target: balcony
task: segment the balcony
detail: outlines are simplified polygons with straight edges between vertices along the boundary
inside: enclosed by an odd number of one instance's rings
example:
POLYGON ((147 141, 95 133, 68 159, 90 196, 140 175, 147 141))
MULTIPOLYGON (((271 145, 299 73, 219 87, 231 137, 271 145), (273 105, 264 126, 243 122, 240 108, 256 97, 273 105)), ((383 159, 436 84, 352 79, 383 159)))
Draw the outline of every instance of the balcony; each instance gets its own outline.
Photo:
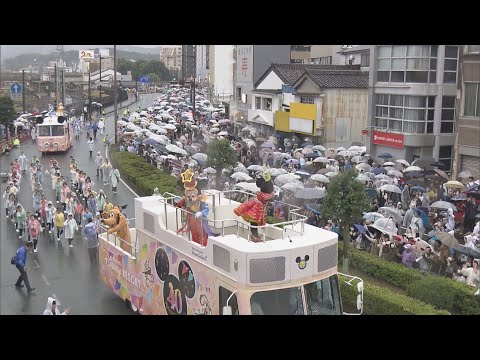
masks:
POLYGON ((274 113, 270 111, 262 110, 255 110, 249 109, 248 112, 248 121, 272 127, 274 126, 274 113))
POLYGON ((469 54, 480 54, 480 45, 466 45, 466 53, 469 54))

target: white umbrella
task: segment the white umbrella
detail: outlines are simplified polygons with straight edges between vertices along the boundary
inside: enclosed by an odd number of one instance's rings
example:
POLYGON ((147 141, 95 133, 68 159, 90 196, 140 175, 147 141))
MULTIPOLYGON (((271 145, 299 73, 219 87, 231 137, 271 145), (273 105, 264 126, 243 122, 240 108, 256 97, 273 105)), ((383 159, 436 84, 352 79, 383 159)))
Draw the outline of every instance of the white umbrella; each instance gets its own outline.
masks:
POLYGON ((380 207, 378 210, 378 212, 382 214, 386 217, 391 217, 397 222, 401 220, 402 218, 402 217, 394 208, 386 207, 380 207))
POLYGON ((368 212, 370 213, 365 213, 363 216, 364 219, 371 222, 375 222, 378 219, 383 218, 385 217, 381 214, 377 212, 368 212))
POLYGON ((316 199, 320 199, 324 197, 325 195, 325 191, 324 189, 316 188, 304 188, 302 189, 298 189, 295 193, 295 197, 301 199, 309 200, 316 199))
POLYGON ((228 134, 229 133, 225 131, 221 131, 217 134, 220 136, 227 136, 228 134))
POLYGON ((315 174, 310 177, 311 180, 320 182, 325 183, 329 183, 330 181, 327 177, 321 174, 315 174))
POLYGON ((359 174, 356 179, 360 181, 370 181, 370 177, 364 174, 359 174))
POLYGON ((395 161, 397 162, 404 165, 408 167, 410 166, 410 163, 407 161, 403 159, 400 159, 395 161))
POLYGON ((364 157, 360 156, 355 156, 351 158, 351 162, 354 163, 360 163, 364 161, 364 157))
POLYGON ((206 167, 208 168, 204 169, 204 173, 211 174, 216 174, 217 171, 214 168, 210 167, 206 167))
POLYGON ((348 151, 363 152, 363 147, 357 146, 352 146, 347 149, 348 151))
POLYGON ((233 169, 235 173, 236 172, 242 172, 248 175, 249 173, 247 169, 242 163, 238 162, 237 161, 237 166, 233 169))
POLYGON ((311 174, 308 172, 304 170, 298 170, 300 171, 296 171, 295 174, 298 175, 310 176, 311 174))
POLYGON ((292 182, 285 184, 282 186, 281 187, 282 190, 287 190, 295 192, 296 191, 299 189, 303 189, 304 187, 305 186, 301 183, 297 181, 298 182, 292 182))
POLYGON ((386 185, 384 185, 381 187, 380 188, 381 191, 390 192, 401 194, 402 192, 400 188, 394 185, 390 184, 386 185))
POLYGON ((311 148, 305 147, 307 148, 302 149, 302 154, 309 154, 313 153, 313 152, 312 148, 311 148))
POLYGON ((24 126, 25 124, 23 122, 19 121, 17 122, 15 122, 14 125, 16 127, 24 126))
POLYGON ((457 208, 451 203, 444 201, 438 201, 436 202, 435 202, 430 205, 430 208, 443 209, 447 209, 451 208, 452 210, 456 212, 457 210, 457 208))
POLYGON ((389 161, 390 162, 386 162, 381 166, 385 166, 383 167, 388 166, 395 166, 395 164, 394 163, 389 161))
POLYGON ((399 170, 393 169, 391 169, 387 171, 387 174, 392 176, 399 177, 403 177, 403 175, 399 170))
POLYGON ((320 145, 316 145, 312 147, 312 150, 315 150, 326 151, 326 148, 324 146, 320 145))
POLYGON ((165 145, 165 140, 161 137, 158 135, 152 134, 149 138, 155 141, 160 144, 165 145))
POLYGON ((280 169, 276 168, 271 168, 268 170, 272 177, 275 177, 283 174, 287 174, 289 172, 285 169, 281 168, 280 169))
POLYGON ((318 157, 314 159, 313 162, 318 163, 327 163, 330 161, 327 158, 323 157, 318 157))
POLYGON ((336 154, 338 155, 346 157, 352 157, 358 155, 358 153, 354 151, 343 150, 341 151, 340 151, 336 154))
POLYGON ((253 178, 246 174, 242 172, 237 172, 233 174, 232 173, 231 178, 232 178, 236 180, 244 181, 248 181, 253 180, 253 178))
POLYGON ((282 153, 282 158, 287 159, 291 159, 292 157, 290 154, 286 153, 282 153))
POLYGON ((383 218, 377 219, 371 227, 372 227, 382 232, 392 234, 397 234, 397 229, 393 220, 388 218, 383 218))
POLYGON ((467 169, 468 170, 464 170, 459 173, 458 177, 461 178, 468 178, 472 176, 471 172, 467 169))
POLYGON ((171 152, 181 155, 186 156, 188 155, 187 151, 184 150, 180 148, 175 148, 177 149, 173 149, 171 152))
POLYGON ((343 147, 340 147, 336 148, 337 153, 338 152, 342 151, 346 151, 347 150, 343 147))
POLYGON ((287 183, 292 182, 298 182, 298 179, 300 179, 300 176, 292 174, 283 174, 277 176, 274 181, 275 184, 280 187, 287 183))
POLYGON ((170 144, 166 146, 167 151, 173 152, 173 150, 178 149, 178 146, 171 144, 170 144))
POLYGON ((263 167, 259 165, 249 165, 251 166, 247 167, 247 170, 254 171, 263 171, 263 167))
POLYGON ((255 183, 241 182, 233 185, 244 190, 254 193, 255 193, 261 190, 257 187, 255 183))
POLYGON ((156 130, 157 134, 162 134, 160 135, 166 134, 169 132, 163 128, 158 128, 160 129, 156 130))
POLYGON ((335 176, 339 173, 335 172, 326 172, 328 173, 324 174, 326 177, 330 178, 335 176))
POLYGON ((371 166, 368 164, 364 163, 360 163, 355 166, 357 170, 360 170, 365 172, 366 170, 367 172, 371 170, 371 166))
POLYGON ((218 128, 212 128, 211 130, 210 128, 210 133, 215 133, 220 131, 220 129, 218 128))
POLYGON ((166 129, 172 130, 176 129, 176 126, 172 124, 167 124, 163 127, 166 129))
POLYGON ((161 127, 159 125, 155 124, 150 124, 149 127, 150 130, 154 130, 155 131, 161 129, 161 127))
POLYGON ((192 157, 192 159, 202 162, 208 161, 207 160, 207 155, 203 153, 195 153, 192 157))
POLYGON ((420 167, 416 166, 411 166, 407 167, 407 168, 403 170, 403 172, 418 171, 422 171, 422 169, 420 167))

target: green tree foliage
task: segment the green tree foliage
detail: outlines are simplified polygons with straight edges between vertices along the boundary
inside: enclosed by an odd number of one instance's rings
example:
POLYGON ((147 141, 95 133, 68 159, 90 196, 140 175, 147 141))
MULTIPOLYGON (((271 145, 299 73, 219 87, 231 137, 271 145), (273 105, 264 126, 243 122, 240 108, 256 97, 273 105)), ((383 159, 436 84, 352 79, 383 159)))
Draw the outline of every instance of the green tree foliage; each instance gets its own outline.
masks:
POLYGON ((351 169, 338 175, 333 178, 328 186, 328 189, 321 205, 321 210, 322 216, 337 220, 342 230, 344 245, 343 271, 348 273, 348 246, 350 234, 349 226, 363 217, 363 213, 369 208, 369 202, 365 192, 363 183, 355 179, 359 173, 354 169, 351 169))
POLYGON ((154 60, 148 61, 142 60, 136 61, 132 61, 125 59, 119 59, 117 63, 117 68, 120 73, 125 74, 129 71, 131 71, 133 80, 138 80, 142 76, 149 75, 152 82, 169 81, 173 78, 170 72, 161 61, 154 60))
POLYGON ((216 183, 218 188, 220 184, 220 179, 222 170, 231 166, 234 167, 237 163, 237 156, 234 150, 230 145, 229 141, 225 139, 214 139, 209 143, 207 151, 207 166, 211 166, 217 171, 216 176, 216 183))
POLYGON ((6 96, 2 96, 1 98, 0 96, 0 124, 4 124, 8 123, 8 121, 12 120, 15 114, 14 105, 14 104, 10 97, 6 96))

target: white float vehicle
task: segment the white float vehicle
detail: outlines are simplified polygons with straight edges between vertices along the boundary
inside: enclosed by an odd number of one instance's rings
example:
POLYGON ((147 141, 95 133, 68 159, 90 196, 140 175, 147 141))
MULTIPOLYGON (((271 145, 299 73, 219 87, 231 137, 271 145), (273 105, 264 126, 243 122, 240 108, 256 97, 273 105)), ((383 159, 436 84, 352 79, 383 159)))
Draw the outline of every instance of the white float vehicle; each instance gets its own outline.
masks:
MULTIPOLYGON (((289 221, 257 227, 264 241, 257 243, 250 241, 250 225, 234 215, 233 210, 239 203, 230 199, 236 193, 251 194, 237 190, 222 192, 214 190, 204 191, 209 207, 208 224, 219 236, 209 236, 206 247, 190 240, 189 233, 176 234, 184 225, 186 211, 173 205, 177 196, 168 193, 161 196, 140 197, 135 199, 135 228, 130 228, 132 255, 120 249, 121 239, 102 228, 99 238, 100 273, 103 281, 134 310, 142 314, 175 314, 274 315, 338 315, 345 314, 341 300, 339 281, 337 265, 338 251, 338 234, 306 224, 306 217, 298 213, 299 208, 285 203, 289 221)), ((363 312, 363 281, 357 277, 346 275, 349 285, 357 285, 357 316, 363 312)))

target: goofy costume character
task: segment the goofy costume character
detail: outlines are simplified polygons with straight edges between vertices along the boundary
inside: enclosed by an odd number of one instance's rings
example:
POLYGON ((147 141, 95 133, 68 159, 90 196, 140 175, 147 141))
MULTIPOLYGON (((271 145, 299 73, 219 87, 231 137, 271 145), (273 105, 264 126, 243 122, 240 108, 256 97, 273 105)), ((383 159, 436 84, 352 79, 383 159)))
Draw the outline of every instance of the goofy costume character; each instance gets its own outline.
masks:
POLYGON ((192 171, 188 169, 183 173, 181 175, 185 190, 185 196, 174 205, 186 210, 186 218, 184 226, 177 231, 177 234, 190 231, 191 240, 203 246, 207 245, 208 236, 218 236, 219 234, 214 233, 210 228, 207 221, 207 217, 209 212, 209 208, 204 194, 199 194, 197 187, 197 182, 192 171))
MULTIPOLYGON (((234 210, 235 215, 242 217, 245 221, 250 223, 253 226, 262 226, 266 224, 265 208, 267 203, 273 199, 274 186, 271 180, 271 175, 267 168, 265 169, 263 175, 260 175, 256 181, 256 185, 261 189, 256 193, 256 197, 249 201, 241 204, 236 208, 234 210)), ((263 241, 259 235, 258 228, 251 227, 251 240, 255 242, 263 241)))

